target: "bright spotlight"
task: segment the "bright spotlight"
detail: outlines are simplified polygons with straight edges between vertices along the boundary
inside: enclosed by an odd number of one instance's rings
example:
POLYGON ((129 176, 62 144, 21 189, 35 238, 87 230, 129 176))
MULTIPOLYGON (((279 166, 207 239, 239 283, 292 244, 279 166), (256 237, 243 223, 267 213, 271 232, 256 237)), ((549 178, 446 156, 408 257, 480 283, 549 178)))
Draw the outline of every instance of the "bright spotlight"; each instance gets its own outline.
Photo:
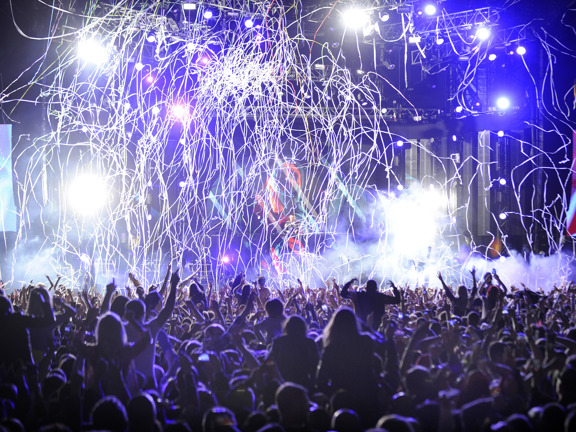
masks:
POLYGON ((229 264, 230 262, 231 261, 229 256, 225 255, 224 255, 221 260, 223 264, 229 264))
POLYGON ((254 25, 254 21, 251 19, 247 19, 245 22, 245 27, 250 28, 252 28, 254 25))
POLYGON ((160 108, 156 106, 155 105, 152 109, 152 114, 157 115, 160 113, 160 108))
POLYGON ((69 202, 74 211, 85 216, 89 216, 98 212, 108 202, 108 197, 106 183, 103 178, 90 174, 86 174, 78 177, 71 183, 68 189, 68 194, 69 202))
POLYGON ((437 9, 436 5, 432 4, 427 4, 424 8, 424 13, 429 16, 435 15, 437 11, 437 9))
POLYGON ((169 112, 171 117, 177 121, 184 122, 188 120, 190 116, 189 108, 186 105, 182 104, 176 104, 171 107, 169 112))
POLYGON ((211 19, 214 15, 212 11, 213 10, 208 9, 204 11, 203 17, 206 19, 211 19))
POLYGON ((402 147, 404 146, 404 142, 402 140, 398 140, 396 143, 397 147, 402 147))
POLYGON ((390 239, 397 254, 413 257, 425 257, 428 252, 428 247, 434 243, 439 233, 440 221, 443 220, 447 199, 437 190, 406 188, 401 193, 396 192, 400 197, 393 198, 390 192, 382 201, 382 211, 386 214, 387 227, 393 235, 390 239), (423 213, 422 208, 427 209, 423 213))
POLYGON ((493 53, 489 55, 488 58, 490 61, 494 61, 497 57, 497 55, 493 53))
POLYGON ((136 66, 134 66, 137 71, 141 71, 144 67, 145 66, 141 63, 139 62, 134 65, 136 66))
POLYGON ((343 16, 343 20, 346 27, 351 28, 358 28, 363 26, 368 23, 369 17, 365 10, 358 8, 351 8, 344 12, 343 16))
POLYGON ((87 63, 98 65, 102 65, 108 61, 109 57, 109 50, 100 42, 94 39, 87 39, 79 42, 78 47, 78 56, 87 63))
POLYGON ((510 100, 506 97, 501 97, 497 99, 496 104, 497 108, 500 110, 507 110, 509 107, 510 109, 511 104, 510 100))
POLYGON ((507 218, 507 214, 503 212, 499 214, 499 218, 502 220, 508 219, 507 218))
POLYGON ((152 75, 148 75, 145 80, 146 80, 147 83, 152 84, 154 81, 154 77, 152 75))
POLYGON ((490 37, 491 33, 490 28, 482 26, 483 27, 479 27, 476 31, 476 36, 480 41, 484 41, 488 39, 490 37))
POLYGON ((499 184, 503 186, 505 186, 507 184, 507 180, 504 178, 500 178, 499 180, 499 184))
POLYGON ((504 131, 498 131, 497 134, 498 137, 504 137, 504 131))
POLYGON ((457 141, 457 136, 456 135, 452 135, 452 141, 455 142, 457 141))
POLYGON ((156 37, 155 33, 151 32, 146 37, 147 42, 152 43, 156 42, 156 37))
POLYGON ((517 54, 522 56, 526 54, 526 48, 522 46, 518 46, 516 50, 516 52, 517 54))
POLYGON ((461 113, 463 111, 463 107, 462 106, 458 106, 455 108, 455 112, 457 113, 461 113))
POLYGON ((400 183, 397 187, 397 190, 400 191, 404 190, 404 186, 401 184, 400 183))
POLYGON ((186 182, 184 181, 180 181, 179 183, 179 187, 182 188, 184 188, 186 186, 186 182))

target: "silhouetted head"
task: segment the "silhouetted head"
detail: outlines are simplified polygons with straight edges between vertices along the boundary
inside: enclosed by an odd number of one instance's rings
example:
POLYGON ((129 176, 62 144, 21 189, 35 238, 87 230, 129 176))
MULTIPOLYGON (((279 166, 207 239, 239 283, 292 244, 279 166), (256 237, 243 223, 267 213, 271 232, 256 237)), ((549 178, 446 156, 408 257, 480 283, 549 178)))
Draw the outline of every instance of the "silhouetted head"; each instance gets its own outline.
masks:
POLYGON ((280 413, 280 422, 284 427, 289 426, 293 426, 304 425, 307 420, 309 408, 308 390, 302 386, 289 382, 285 382, 277 390, 275 396, 276 404, 280 413))
POLYGON ((369 292, 377 292, 378 288, 378 287, 377 283, 373 280, 368 280, 366 284, 366 291, 369 292))
POLYGON ((359 335, 359 329, 356 317, 353 311, 347 307, 342 307, 335 313, 334 313, 324 331, 324 345, 326 347, 334 343, 345 342, 359 335))
POLYGON ((13 309, 11 301, 6 297, 4 296, 0 296, 0 315, 7 315, 13 313, 13 309))
POLYGON ((127 297, 123 295, 119 295, 113 300, 109 310, 115 313, 119 316, 124 316, 125 308, 126 305, 128 301, 127 297))
POLYGON ((128 317, 128 314, 132 314, 135 321, 141 322, 144 320, 146 307, 143 301, 139 299, 133 299, 126 303, 125 310, 125 317, 128 317))
POLYGON ((148 294, 145 298, 144 302, 146 306, 146 309, 148 313, 154 310, 160 305, 162 304, 162 296, 156 291, 152 291, 148 293, 148 294))
POLYGON ((103 349, 110 353, 114 352, 127 345, 127 337, 124 326, 119 316, 112 312, 108 312, 99 319, 96 329, 96 338, 98 347, 103 349))
POLYGON ((233 412, 229 409, 225 407, 220 406, 213 407, 203 415, 202 428, 203 432, 214 432, 225 431, 230 430, 231 427, 235 427, 237 424, 235 416, 233 412))
POLYGON ((307 329, 307 325, 303 318, 297 315, 292 315, 285 321, 284 326, 284 334, 295 337, 305 337, 307 329))
POLYGON ((33 288, 30 294, 27 310, 27 315, 43 316, 43 303, 50 303, 50 296, 48 290, 42 286, 38 286, 33 288))
POLYGON ((269 316, 274 317, 281 317, 284 311, 284 306, 281 300, 276 298, 270 300, 266 302, 265 309, 269 316))
POLYGON ((105 396, 96 403, 91 412, 92 423, 94 428, 98 430, 105 430, 113 432, 125 432, 128 425, 128 418, 125 407, 117 397, 113 396, 105 396))

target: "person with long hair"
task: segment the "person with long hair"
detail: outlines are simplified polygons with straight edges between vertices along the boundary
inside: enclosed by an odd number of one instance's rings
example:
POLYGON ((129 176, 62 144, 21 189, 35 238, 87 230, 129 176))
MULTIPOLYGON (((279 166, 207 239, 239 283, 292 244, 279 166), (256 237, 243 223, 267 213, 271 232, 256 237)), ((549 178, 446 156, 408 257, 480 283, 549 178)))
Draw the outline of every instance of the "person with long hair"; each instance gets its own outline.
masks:
POLYGON ((285 322, 283 328, 283 335, 273 339, 268 359, 275 362, 281 375, 286 381, 290 381, 301 385, 312 390, 319 358, 318 348, 315 341, 307 336, 307 328, 306 321, 301 317, 297 315, 292 315, 285 322))
POLYGON ((352 406, 348 407, 356 411, 367 425, 373 425, 383 411, 379 396, 379 379, 381 368, 381 363, 375 353, 376 343, 369 334, 361 332, 357 318, 353 311, 347 307, 342 307, 335 312, 324 330, 323 339, 323 348, 317 374, 317 389, 330 396, 338 392, 346 392, 352 406))

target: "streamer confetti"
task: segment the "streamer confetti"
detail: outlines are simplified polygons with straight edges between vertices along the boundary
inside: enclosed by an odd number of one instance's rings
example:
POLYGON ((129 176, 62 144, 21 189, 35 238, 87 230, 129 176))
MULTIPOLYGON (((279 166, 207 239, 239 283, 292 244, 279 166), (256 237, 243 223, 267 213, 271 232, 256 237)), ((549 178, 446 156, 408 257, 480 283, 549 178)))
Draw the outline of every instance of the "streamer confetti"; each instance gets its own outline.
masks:
MULTIPOLYGON (((136 2, 125 0, 109 4, 90 0, 83 10, 51 6, 51 25, 45 58, 29 87, 38 90, 37 103, 45 107, 45 133, 33 139, 31 155, 15 160, 19 203, 19 223, 10 276, 23 281, 45 266, 68 277, 68 284, 78 284, 88 272, 101 281, 134 269, 148 282, 161 278, 170 261, 222 282, 242 269, 252 275, 265 274, 280 285, 296 275, 312 285, 331 276, 387 277, 414 285, 427 283, 437 270, 460 279, 462 266, 484 266, 475 257, 522 256, 513 251, 517 244, 545 244, 545 254, 559 253, 564 247, 572 157, 569 150, 574 126, 570 91, 556 87, 555 57, 574 57, 574 47, 564 45, 538 23, 501 30, 502 43, 486 41, 458 23, 464 18, 443 8, 431 27, 417 16, 392 8, 399 18, 395 24, 386 22, 380 9, 380 20, 363 22, 374 35, 366 41, 366 31, 349 29, 340 22, 345 10, 338 2, 305 8, 301 3, 224 1, 216 2, 136 2), (402 136, 398 125, 489 115, 502 118, 505 108, 490 101, 494 94, 477 89, 497 52, 530 79, 520 85, 530 97, 509 102, 518 111, 544 90, 554 96, 539 99, 538 111, 548 120, 546 128, 532 119, 521 126, 534 135, 485 128, 481 133, 446 130, 436 138, 402 136), (420 108, 409 92, 399 89, 416 63, 428 77, 459 76, 442 108, 420 108), (539 75, 525 52, 511 56, 503 46, 529 37, 545 55, 547 73, 539 75), (552 151, 533 139, 536 134, 554 135, 560 144, 552 151), (414 54, 395 65, 389 46, 414 54), (34 224, 42 224, 43 238, 37 238, 34 224), (41 221, 33 212, 41 208, 41 221)), ((571 259, 557 259, 555 275, 567 273, 571 259)), ((2 102, 13 101, 17 82, 3 89, 2 102)))

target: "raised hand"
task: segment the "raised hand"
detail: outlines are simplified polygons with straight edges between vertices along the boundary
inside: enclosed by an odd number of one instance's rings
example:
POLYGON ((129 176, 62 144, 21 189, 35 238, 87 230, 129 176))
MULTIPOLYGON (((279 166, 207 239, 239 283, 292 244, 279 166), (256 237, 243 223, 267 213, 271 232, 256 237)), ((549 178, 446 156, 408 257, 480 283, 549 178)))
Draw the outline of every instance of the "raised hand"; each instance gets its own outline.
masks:
POLYGON ((111 283, 107 284, 106 289, 107 293, 111 294, 115 293, 114 292, 117 288, 114 278, 113 278, 111 283))
POLYGON ((171 286, 176 287, 179 283, 180 281, 179 270, 177 267, 176 270, 172 273, 170 283, 171 281, 171 286))

